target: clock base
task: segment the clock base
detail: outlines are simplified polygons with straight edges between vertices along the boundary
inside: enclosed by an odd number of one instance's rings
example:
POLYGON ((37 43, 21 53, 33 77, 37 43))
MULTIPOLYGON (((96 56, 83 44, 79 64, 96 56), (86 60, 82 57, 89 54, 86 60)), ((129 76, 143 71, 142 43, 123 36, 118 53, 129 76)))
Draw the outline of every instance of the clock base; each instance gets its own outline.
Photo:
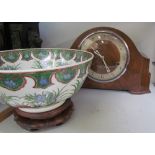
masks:
MULTIPOLYGON (((84 84, 83 83, 83 88, 97 89, 114 90, 127 91, 132 94, 137 94, 137 95, 149 93, 151 92, 149 87, 150 85, 150 79, 151 75, 149 72, 149 59, 142 57, 140 61, 138 58, 137 63, 138 68, 132 68, 132 67, 128 69, 126 73, 120 78, 112 82, 105 83, 101 83, 94 81, 91 79, 87 78, 84 84)), ((136 64, 135 65, 136 67, 136 64)))

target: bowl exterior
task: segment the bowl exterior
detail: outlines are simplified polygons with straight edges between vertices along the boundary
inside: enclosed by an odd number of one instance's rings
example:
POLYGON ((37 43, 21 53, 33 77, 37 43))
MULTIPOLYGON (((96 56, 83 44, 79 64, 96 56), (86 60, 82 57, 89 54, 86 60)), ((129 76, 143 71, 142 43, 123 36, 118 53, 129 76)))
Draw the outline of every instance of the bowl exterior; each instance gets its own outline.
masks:
POLYGON ((13 74, 7 73, 1 74, 0 89, 0 102, 15 107, 41 107, 53 105, 65 100, 70 97, 80 89, 82 85, 88 74, 88 70, 90 66, 91 62, 91 61, 78 65, 61 69, 44 71, 35 72, 17 73, 13 74))

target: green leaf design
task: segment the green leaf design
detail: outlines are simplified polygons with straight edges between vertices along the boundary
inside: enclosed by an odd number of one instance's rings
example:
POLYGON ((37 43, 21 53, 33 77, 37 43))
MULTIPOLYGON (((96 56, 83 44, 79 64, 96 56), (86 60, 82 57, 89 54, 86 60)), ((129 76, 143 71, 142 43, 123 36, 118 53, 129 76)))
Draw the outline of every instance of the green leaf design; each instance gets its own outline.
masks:
POLYGON ((15 91, 21 89, 26 83, 25 77, 24 79, 23 76, 18 74, 0 74, 0 86, 4 88, 6 88, 10 90, 15 91))
POLYGON ((11 65, 12 66, 8 65, 2 66, 1 65, 0 70, 16 70, 20 69, 20 64, 16 64, 18 65, 13 65, 15 66, 11 65))
POLYGON ((50 105, 51 103, 56 102, 56 94, 52 93, 48 93, 46 100, 46 105, 50 105))
POLYGON ((32 68, 37 69, 45 69, 51 67, 49 68, 53 68, 53 63, 50 59, 49 61, 41 62, 43 61, 34 61, 33 66, 32 64, 32 68))
POLYGON ((16 51, 12 51, 10 52, 2 53, 2 57, 8 62, 15 63, 19 58, 19 53, 16 51))
POLYGON ((34 63, 32 67, 32 68, 37 69, 43 69, 44 68, 41 63, 40 61, 34 61, 34 63))
POLYGON ((31 54, 31 52, 27 50, 23 50, 22 53, 22 60, 28 61, 32 59, 31 54))
POLYGON ((42 60, 48 57, 49 53, 50 52, 45 49, 34 49, 33 52, 33 56, 34 56, 39 59, 42 60))
POLYGON ((77 68, 67 68, 62 70, 61 70, 58 72, 56 72, 56 78, 59 82, 66 83, 67 83, 74 79, 77 73, 77 68))
POLYGON ((81 80, 77 79, 76 83, 72 85, 73 89, 67 89, 67 85, 66 85, 60 89, 54 90, 52 92, 48 91, 44 91, 41 93, 33 93, 27 94, 23 97, 12 96, 8 96, 4 94, 1 94, 0 97, 0 101, 6 104, 13 103, 15 103, 15 105, 22 105, 26 103, 28 105, 32 107, 39 107, 46 106, 50 105, 55 104, 58 102, 65 100, 67 96, 71 96, 78 91, 83 83, 81 80), (22 100, 22 103, 19 102, 22 100))
POLYGON ((5 104, 9 104, 9 102, 17 102, 19 99, 19 97, 15 96, 8 96, 4 93, 0 95, 0 103, 5 104))
POLYGON ((70 60, 74 57, 75 53, 70 51, 69 51, 65 50, 67 51, 61 52, 62 57, 66 60, 70 60))
POLYGON ((44 89, 48 87, 52 84, 51 79, 54 73, 54 72, 49 71, 47 72, 39 72, 27 74, 27 76, 28 76, 33 79, 34 79, 35 83, 34 89, 35 88, 44 88, 44 89))
POLYGON ((89 64, 89 62, 84 64, 79 65, 80 73, 78 77, 79 78, 83 78, 84 75, 85 77, 87 69, 89 64))
POLYGON ((60 49, 52 49, 51 52, 55 57, 55 60, 60 59, 60 55, 61 51, 60 49))
POLYGON ((91 55, 89 53, 85 53, 81 51, 76 51, 76 56, 75 61, 78 62, 84 61, 89 59, 90 57, 91 59, 91 55))
POLYGON ((45 91, 47 92, 43 91, 45 92, 42 92, 42 94, 38 94, 34 93, 33 95, 31 94, 25 95, 24 99, 25 101, 26 102, 30 104, 32 106, 42 106, 46 105, 46 106, 51 104, 56 103, 56 94, 51 92, 45 91))
POLYGON ((83 82, 83 79, 81 83, 79 79, 77 79, 76 83, 72 85, 74 89, 73 88, 74 93, 77 93, 80 89, 83 84, 84 80, 83 82))

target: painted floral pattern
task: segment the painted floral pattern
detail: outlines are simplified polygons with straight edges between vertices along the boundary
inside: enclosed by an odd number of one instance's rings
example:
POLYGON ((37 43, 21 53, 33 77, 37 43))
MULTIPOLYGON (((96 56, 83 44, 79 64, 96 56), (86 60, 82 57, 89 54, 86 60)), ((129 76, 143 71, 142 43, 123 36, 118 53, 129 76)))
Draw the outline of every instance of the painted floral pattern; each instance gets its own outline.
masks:
POLYGON ((40 88, 44 89, 48 87, 52 84, 52 80, 51 79, 54 73, 55 72, 47 71, 49 72, 44 72, 30 73, 23 75, 31 78, 35 81, 35 85, 34 88, 40 88))
POLYGON ((31 52, 27 50, 23 51, 22 52, 22 60, 28 61, 32 59, 31 54, 31 52))
POLYGON ((24 50, 20 50, 8 51, 0 53, 0 81, 0 87, 3 91, 0 96, 0 101, 4 103, 16 106, 20 106, 24 104, 24 105, 32 107, 36 107, 54 104, 63 100, 77 92, 81 87, 87 74, 87 72, 90 62, 90 61, 76 66, 77 62, 81 62, 89 59, 92 56, 88 53, 86 53, 77 50, 76 52, 68 50, 56 49, 32 49, 30 50, 26 49, 24 50), (71 65, 70 67, 53 69, 53 70, 36 71, 38 69, 51 69, 60 66, 71 65), (28 71, 23 73, 17 72, 9 72, 9 70, 26 70, 28 71), (33 89, 33 92, 24 92, 26 87, 30 87, 30 91, 33 89), (60 87, 54 87, 56 82, 60 87), (34 72, 30 72, 27 70, 33 70, 34 69, 36 70, 34 72), (8 73, 1 72, 4 70, 8 70, 8 73), (9 95, 5 92, 9 91, 9 95), (15 94, 19 94, 19 96, 15 94))
POLYGON ((80 71, 79 78, 81 78, 86 75, 87 70, 90 64, 89 62, 81 65, 79 65, 80 71))
POLYGON ((8 104, 16 106, 22 106, 24 105, 32 107, 39 107, 46 106, 50 105, 55 104, 60 101, 65 99, 67 95, 68 96, 72 96, 72 94, 77 93, 81 87, 83 83, 83 80, 77 79, 75 83, 75 85, 74 83, 69 91, 66 84, 63 88, 51 91, 52 92, 47 91, 43 91, 43 92, 39 94, 35 93, 31 93, 27 94, 23 97, 13 96, 8 96, 5 94, 4 93, 0 95, 0 103, 4 104, 8 104), (21 100, 22 102, 19 101, 21 100))
POLYGON ((61 53, 62 57, 66 60, 69 60, 73 58, 74 57, 74 53, 69 52, 71 51, 67 51, 63 53, 61 53))
POLYGON ((47 68, 48 66, 52 67, 52 66, 56 67, 58 66, 67 65, 69 60, 74 59, 74 63, 83 61, 88 59, 92 56, 90 54, 82 52, 83 51, 72 52, 67 50, 55 49, 32 49, 30 50, 26 49, 24 50, 18 50, 2 52, 0 54, 0 67, 6 66, 7 64, 7 62, 12 64, 14 66, 14 64, 18 62, 20 57, 21 57, 20 63, 15 65, 18 65, 19 68, 14 67, 14 69, 12 67, 12 71, 13 70, 21 69, 22 71, 22 66, 20 69, 20 67, 24 61, 28 61, 29 64, 30 60, 33 60, 33 63, 30 69, 33 69, 34 67, 37 69, 47 68), (46 61, 46 58, 50 58, 48 59, 46 61), (36 58, 37 58, 37 60, 33 59, 36 58), (5 63, 4 61, 5 59, 5 63))
POLYGON ((74 68, 66 68, 68 69, 64 69, 62 70, 57 72, 56 74, 56 78, 59 82, 66 83, 70 82, 76 75, 77 73, 77 69, 76 68, 72 69, 74 68))
MULTIPOLYGON (((19 64, 23 62, 22 61, 27 61, 32 60, 32 55, 38 59, 43 60, 48 57, 49 53, 53 51, 52 56, 54 55, 55 59, 51 59, 47 61, 42 61, 34 60, 32 68, 39 69, 48 68, 53 66, 54 65, 55 67, 59 66, 68 65, 68 61, 74 58, 75 62, 79 62, 83 59, 89 58, 89 54, 86 53, 86 54, 80 51, 75 53, 69 51, 62 52, 62 50, 58 49, 49 50, 41 49, 43 50, 35 49, 34 50, 28 51, 29 50, 24 50, 20 52, 20 50, 18 50, 14 52, 8 52, 1 54, 0 53, 1 58, 2 58, 9 62, 15 63, 19 58, 20 54, 22 55, 22 59, 23 60, 18 63, 15 65, 8 65, 4 64, 0 66, 1 71, 2 70, 13 70, 22 69, 21 65, 19 64), (60 61, 63 57, 64 59, 65 60, 61 61, 60 61), (75 55, 76 54, 76 58, 75 55)), ((30 73, 18 74, 14 75, 10 74, 0 74, 0 86, 4 88, 6 88, 10 90, 20 90, 26 83, 25 77, 29 77, 33 79, 35 82, 35 88, 41 88, 45 89, 46 88, 52 84, 51 79, 54 74, 55 74, 56 78, 58 81, 66 84, 67 83, 74 79, 78 71, 78 69, 80 69, 80 73, 79 77, 81 77, 86 74, 86 70, 88 63, 87 64, 83 64, 78 67, 72 67, 58 71, 55 73, 51 71, 47 72, 39 72, 28 74, 30 73)))
POLYGON ((24 97, 25 102, 27 102, 31 107, 36 106, 40 107, 44 105, 47 105, 45 106, 52 104, 50 103, 54 103, 56 100, 56 99, 52 92, 44 92, 46 91, 42 92, 42 94, 35 94, 37 93, 33 94, 29 94, 24 97))
POLYGON ((2 56, 5 60, 12 63, 16 62, 19 58, 19 53, 17 52, 9 52, 7 53, 3 53, 2 56))
POLYGON ((0 70, 16 70, 20 69, 20 64, 16 65, 10 65, 0 66, 0 70))
POLYGON ((42 60, 48 57, 49 53, 47 50, 42 49, 39 51, 34 51, 33 54, 35 57, 41 60, 42 60))
POLYGON ((10 90, 14 91, 19 90, 23 87, 24 87, 24 86, 26 83, 25 77, 24 79, 21 75, 7 74, 0 74, 0 86, 9 90, 10 90))
POLYGON ((0 96, 0 103, 3 104, 10 104, 8 103, 13 102, 12 106, 14 104, 16 106, 17 101, 18 103, 19 97, 15 96, 8 96, 4 93, 3 92, 0 96))

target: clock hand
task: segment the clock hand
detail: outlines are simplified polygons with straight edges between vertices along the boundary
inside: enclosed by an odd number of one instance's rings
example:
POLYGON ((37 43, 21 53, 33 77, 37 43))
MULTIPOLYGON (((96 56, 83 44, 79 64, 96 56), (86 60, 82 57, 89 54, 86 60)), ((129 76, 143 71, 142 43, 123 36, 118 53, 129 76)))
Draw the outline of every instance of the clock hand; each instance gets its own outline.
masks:
POLYGON ((98 50, 95 50, 94 53, 99 56, 102 60, 105 66, 107 72, 108 72, 109 74, 110 70, 104 58, 105 57, 101 55, 98 50))

